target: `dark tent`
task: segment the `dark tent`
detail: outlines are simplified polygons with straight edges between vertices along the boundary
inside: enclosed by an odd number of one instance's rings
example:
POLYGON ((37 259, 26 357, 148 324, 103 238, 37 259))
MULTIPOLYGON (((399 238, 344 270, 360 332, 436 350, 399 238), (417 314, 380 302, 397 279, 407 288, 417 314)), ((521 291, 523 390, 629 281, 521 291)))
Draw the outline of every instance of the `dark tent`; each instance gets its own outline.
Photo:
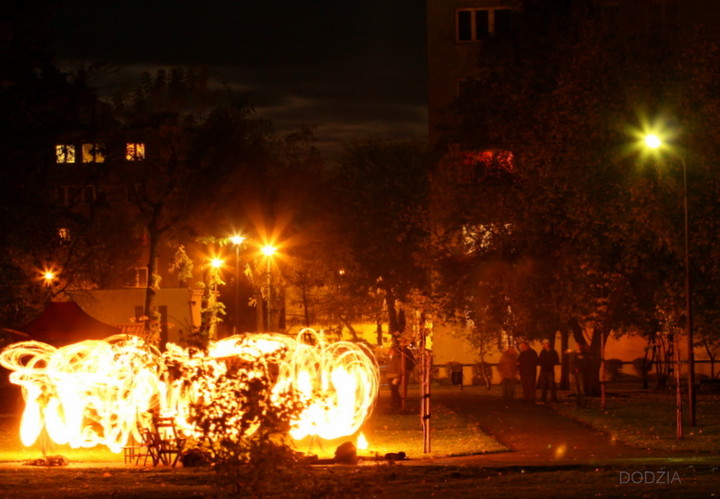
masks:
POLYGON ((20 329, 29 335, 30 339, 47 343, 57 347, 63 346, 84 340, 95 339, 103 339, 109 336, 122 333, 120 329, 104 323, 92 317, 80 308, 75 302, 51 302, 40 315, 24 327, 20 329))

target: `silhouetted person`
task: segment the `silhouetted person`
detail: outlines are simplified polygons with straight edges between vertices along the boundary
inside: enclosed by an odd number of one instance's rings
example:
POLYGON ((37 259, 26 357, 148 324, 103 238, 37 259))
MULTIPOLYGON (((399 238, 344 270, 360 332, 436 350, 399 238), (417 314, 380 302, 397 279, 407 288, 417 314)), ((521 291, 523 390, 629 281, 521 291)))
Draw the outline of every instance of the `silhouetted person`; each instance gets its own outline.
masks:
POLYGON ((528 402, 534 402, 535 396, 537 369, 538 357, 536 352, 529 346, 527 342, 522 342, 520 346, 520 352, 517 361, 523 393, 523 399, 528 402))
POLYGON ((391 394, 391 409, 394 411, 398 411, 402 408, 402 403, 400 391, 403 374, 402 363, 402 353, 398 344, 394 342, 390 348, 388 354, 389 363, 388 361, 387 379, 391 394))
POLYGON ((589 358, 586 347, 579 343, 576 343, 575 350, 568 350, 570 371, 573 377, 576 397, 576 403, 579 408, 585 406, 585 398, 587 394, 587 376, 589 372, 589 358))
POLYGON ((551 398, 552 402, 557 402, 557 392, 556 388, 554 367, 559 364, 559 357, 557 352, 552 348, 549 340, 545 339, 543 342, 543 347, 538 358, 538 365, 540 366, 539 383, 541 390, 541 401, 546 403, 547 391, 551 390, 551 398))
POLYGON ((514 347, 510 346, 500 357, 497 367, 498 372, 501 377, 501 382, 503 394, 503 401, 506 403, 513 401, 518 372, 518 354, 514 347))

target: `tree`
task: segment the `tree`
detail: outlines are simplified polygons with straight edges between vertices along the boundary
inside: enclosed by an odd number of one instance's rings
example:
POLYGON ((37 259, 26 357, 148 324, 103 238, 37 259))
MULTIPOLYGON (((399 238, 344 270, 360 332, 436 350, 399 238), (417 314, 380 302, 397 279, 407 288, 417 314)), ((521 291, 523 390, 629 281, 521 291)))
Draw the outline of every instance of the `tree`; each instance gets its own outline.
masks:
POLYGON ((343 263, 339 268, 346 270, 343 277, 348 287, 365 296, 376 289, 382 293, 390 332, 395 335, 403 330, 403 310, 399 306, 413 288, 423 288, 426 284, 425 275, 417 260, 426 234, 422 223, 423 209, 427 193, 427 165, 425 153, 421 144, 411 140, 393 141, 371 138, 347 146, 341 163, 333 179, 331 198, 335 231, 345 252, 339 257, 343 263))
POLYGON ((92 133, 109 118, 105 108, 82 76, 62 74, 52 63, 52 55, 47 46, 48 20, 45 16, 50 9, 13 2, 7 11, 10 15, 3 27, 4 35, 0 44, 2 87, 0 91, 0 110, 4 118, 0 127, 0 155, 2 162, 0 173, 0 219, 3 224, 0 237, 0 269, 5 284, 0 292, 0 314, 7 325, 19 328, 47 299, 69 287, 94 287, 109 283, 118 276, 125 277, 124 265, 133 255, 130 239, 122 229, 129 224, 116 222, 123 214, 100 195, 101 173, 85 180, 84 189, 66 189, 61 170, 68 165, 56 165, 55 147, 61 137, 81 133, 92 133), (53 287, 43 287, 38 278, 40 271, 51 266, 62 273, 53 287), (97 199, 85 194, 88 188, 98 193, 97 199), (81 115, 92 118, 83 122, 81 115))
MULTIPOLYGON (((708 262, 715 249, 710 237, 716 216, 710 197, 716 176, 707 165, 717 145, 710 139, 718 130, 705 112, 714 110, 715 45, 690 37, 682 38, 649 22, 646 26, 635 17, 633 26, 606 28, 606 18, 554 10, 547 2, 544 9, 525 11, 519 24, 540 14, 562 21, 545 49, 528 60, 514 53, 501 64, 482 66, 482 92, 461 102, 467 118, 453 139, 471 150, 511 151, 511 173, 505 174, 491 161, 456 157, 454 165, 466 163, 464 181, 433 184, 441 202, 456 198, 459 202, 435 218, 453 221, 435 249, 448 255, 442 264, 457 274, 460 260, 473 269, 451 295, 481 299, 483 313, 490 314, 500 330, 542 334, 537 324, 554 336, 556 328, 576 336, 576 340, 590 343, 597 355, 609 334, 638 329, 652 335, 662 327, 682 325, 682 218, 679 162, 664 158, 676 167, 658 173, 656 160, 643 163, 639 154, 626 146, 635 140, 628 132, 628 123, 636 123, 641 110, 663 109, 683 132, 683 141, 694 146, 687 163, 694 166, 690 179, 691 206, 704 208, 695 212, 693 235, 693 262, 708 262), (472 227, 487 244, 460 251, 462 234, 472 227), (686 60, 698 62, 696 71, 685 71, 686 60), (491 306, 494 301, 508 306, 491 306)), ((714 271, 701 274, 692 269, 703 306, 710 297, 714 271)), ((699 321, 713 320, 709 307, 698 311, 699 321)), ((530 30, 516 46, 536 38, 538 32, 530 30)), ((452 272, 446 272, 446 282, 452 281, 452 272)))
POLYGON ((126 130, 139 129, 146 133, 148 145, 156 153, 146 158, 142 169, 128 164, 129 170, 118 170, 119 180, 127 183, 131 193, 131 201, 137 210, 148 239, 148 283, 145 303, 147 334, 152 336, 156 319, 154 315, 154 298, 158 285, 158 255, 161 241, 171 236, 176 240, 183 233, 192 237, 205 229, 208 221, 228 197, 238 195, 233 189, 244 176, 263 171, 266 164, 272 131, 269 123, 254 116, 254 111, 250 106, 229 94, 212 108, 200 106, 207 104, 206 89, 197 83, 203 81, 193 71, 172 71, 170 80, 160 71, 153 82, 146 76, 146 84, 135 91, 131 99, 120 96, 115 99, 118 112, 123 118, 123 125, 126 130))

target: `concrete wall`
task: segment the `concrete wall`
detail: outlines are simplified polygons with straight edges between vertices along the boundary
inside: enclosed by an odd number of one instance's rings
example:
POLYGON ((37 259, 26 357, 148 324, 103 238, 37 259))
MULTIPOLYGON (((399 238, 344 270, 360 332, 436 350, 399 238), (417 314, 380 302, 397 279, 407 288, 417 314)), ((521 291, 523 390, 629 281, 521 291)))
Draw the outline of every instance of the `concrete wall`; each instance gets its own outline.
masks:
MULTIPOLYGON (((81 290, 69 291, 68 295, 86 312, 93 317, 108 324, 118 326, 123 325, 127 326, 136 320, 136 307, 144 307, 145 295, 145 288, 127 288, 125 289, 91 290, 81 290)), ((165 307, 167 311, 167 341, 178 343, 181 337, 187 337, 192 330, 193 326, 198 326, 200 321, 200 295, 186 288, 164 288, 157 291, 155 302, 157 309, 165 307)))

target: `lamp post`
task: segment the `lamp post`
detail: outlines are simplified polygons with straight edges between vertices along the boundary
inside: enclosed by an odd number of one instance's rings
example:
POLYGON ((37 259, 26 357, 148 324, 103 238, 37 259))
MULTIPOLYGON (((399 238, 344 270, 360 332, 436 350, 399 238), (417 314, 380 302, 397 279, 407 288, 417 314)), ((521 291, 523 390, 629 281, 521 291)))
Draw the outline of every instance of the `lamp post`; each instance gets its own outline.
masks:
POLYGON ((240 293, 239 286, 240 272, 239 257, 240 247, 245 240, 245 237, 238 235, 233 235, 228 239, 235 245, 235 324, 232 331, 236 334, 239 333, 240 328, 239 324, 240 320, 240 293))
MULTIPOLYGON (((689 247, 689 216, 688 203, 687 170, 686 163, 683 157, 675 153, 682 165, 683 181, 684 236, 684 256, 685 278, 684 286, 685 296, 685 330, 687 338, 688 358, 688 417, 690 426, 695 426, 696 422, 695 412, 696 404, 694 366, 693 328, 692 315, 691 285, 690 270, 689 247)), ((657 149, 663 145, 662 141, 657 135, 650 134, 645 137, 645 144, 652 149, 657 149)))
POLYGON ((266 267, 267 289, 267 299, 266 322, 266 331, 270 331, 271 325, 271 315, 272 311, 271 306, 271 257, 275 254, 276 250, 275 246, 270 245, 266 245, 261 248, 261 252, 265 255, 266 259, 266 267))

